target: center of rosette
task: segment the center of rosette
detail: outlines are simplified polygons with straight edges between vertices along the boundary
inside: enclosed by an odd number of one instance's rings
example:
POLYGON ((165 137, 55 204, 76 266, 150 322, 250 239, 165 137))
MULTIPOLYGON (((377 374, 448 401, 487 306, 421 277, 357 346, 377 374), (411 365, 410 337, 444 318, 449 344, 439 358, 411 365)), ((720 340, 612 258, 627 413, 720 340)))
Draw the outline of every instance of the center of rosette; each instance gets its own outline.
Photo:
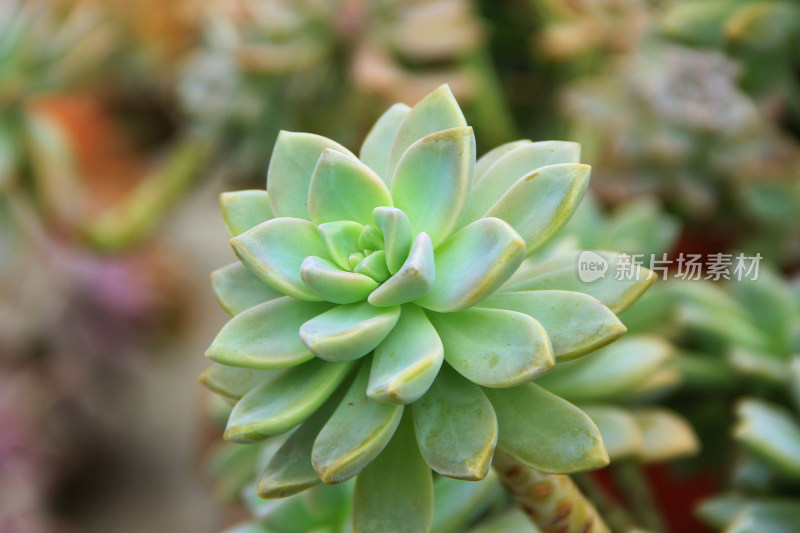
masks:
POLYGON ((374 223, 363 225, 354 221, 339 221, 320 224, 316 229, 329 255, 329 259, 316 256, 306 257, 301 266, 301 276, 308 289, 321 298, 337 304, 355 303, 366 299, 371 304, 378 307, 392 306, 416 300, 427 293, 434 281, 435 271, 432 241, 424 231, 414 236, 408 217, 401 210, 391 207, 376 207, 373 213, 374 223))

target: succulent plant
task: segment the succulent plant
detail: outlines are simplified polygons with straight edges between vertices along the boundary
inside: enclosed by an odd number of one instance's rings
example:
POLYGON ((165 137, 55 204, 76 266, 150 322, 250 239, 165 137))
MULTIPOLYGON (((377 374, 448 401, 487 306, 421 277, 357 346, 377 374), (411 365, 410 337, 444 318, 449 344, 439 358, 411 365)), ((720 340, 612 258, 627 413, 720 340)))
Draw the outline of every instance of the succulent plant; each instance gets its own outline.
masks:
MULTIPOLYGON (((800 480, 800 417, 795 410, 758 398, 748 397, 740 400, 736 407, 736 423, 733 429, 733 438, 742 448, 742 454, 734 471, 732 485, 726 492, 703 503, 698 510, 700 517, 712 527, 724 529, 725 533, 746 533, 759 531, 790 532, 795 530, 800 519, 800 502, 796 490, 800 480)), ((800 359, 796 357, 787 368, 791 386, 796 391, 800 385, 800 359)))
POLYGON ((496 445, 526 465, 547 472, 569 473, 601 467, 609 461, 596 428, 583 411, 530 382, 551 370, 557 361, 572 360, 617 339, 626 330, 614 315, 632 303, 655 279, 642 267, 630 281, 610 278, 591 286, 578 279, 574 257, 520 267, 526 257, 545 244, 570 217, 588 184, 589 166, 579 164, 576 143, 519 141, 494 149, 476 162, 474 136, 449 89, 444 85, 412 107, 394 105, 378 120, 361 147, 359 159, 338 143, 316 135, 282 132, 269 165, 268 191, 243 191, 221 195, 223 216, 239 261, 212 273, 212 284, 222 306, 235 316, 221 330, 206 353, 215 363, 201 378, 209 387, 236 400, 224 436, 233 442, 256 442, 295 430, 268 464, 258 484, 258 494, 267 498, 289 496, 321 482, 338 483, 356 476, 353 523, 357 531, 401 526, 414 531, 428 528, 432 510, 432 470, 456 479, 477 480, 486 477, 496 445))
POLYGON ((775 1, 757 0, 732 1, 702 0, 698 1, 677 1, 666 7, 661 15, 662 30, 672 38, 692 45, 723 50, 740 61, 744 68, 742 84, 748 92, 779 116, 789 114, 793 115, 795 124, 800 117, 800 87, 796 70, 799 58, 798 49, 800 38, 800 7, 796 2, 784 0, 775 1))
POLYGON ((38 0, 29 1, 9 0, 0 7, 0 55, 3 65, 0 75, 0 194, 4 194, 18 178, 27 159, 25 141, 25 115, 31 99, 38 95, 74 85, 99 65, 113 47, 113 35, 96 6, 84 3, 64 10, 38 0))
POLYGON ((558 61, 573 61, 582 57, 626 52, 637 46, 648 24, 650 16, 650 8, 644 0, 582 0, 566 3, 555 0, 534 0, 534 4, 543 22, 543 28, 535 35, 534 48, 548 58, 558 61))
POLYGON ((272 146, 281 127, 311 129, 347 142, 360 138, 367 120, 360 120, 388 103, 416 101, 445 81, 451 84, 453 92, 468 105, 474 120, 483 124, 483 136, 495 143, 513 139, 513 124, 497 87, 492 68, 486 57, 484 30, 470 0, 426 0, 404 3, 391 0, 337 0, 332 2, 271 0, 216 0, 209 3, 204 28, 205 44, 188 61, 179 87, 183 105, 199 127, 212 130, 226 156, 224 168, 234 176, 248 178, 260 173, 264 146, 272 146))

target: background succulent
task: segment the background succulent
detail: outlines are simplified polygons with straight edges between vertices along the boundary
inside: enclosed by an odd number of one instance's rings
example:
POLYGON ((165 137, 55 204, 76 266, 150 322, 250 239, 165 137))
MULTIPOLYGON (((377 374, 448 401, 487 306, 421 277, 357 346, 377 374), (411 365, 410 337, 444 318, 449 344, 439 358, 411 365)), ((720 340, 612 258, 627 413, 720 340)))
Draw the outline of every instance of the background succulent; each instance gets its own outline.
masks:
POLYGON ((282 133, 270 161, 267 192, 247 191, 222 195, 223 214, 240 262, 216 271, 211 280, 221 304, 236 315, 221 331, 207 352, 215 364, 202 377, 208 386, 237 400, 224 435, 235 442, 253 442, 280 435, 299 425, 266 467, 257 487, 261 497, 285 497, 322 482, 337 483, 358 475, 354 498, 355 530, 380 529, 380 524, 425 530, 432 518, 431 470, 456 479, 477 480, 486 476, 496 444, 529 466, 548 472, 572 472, 601 467, 608 459, 594 424, 576 407, 529 382, 551 370, 557 360, 574 359, 616 339, 626 330, 612 312, 627 308, 653 281, 652 273, 640 268, 631 280, 607 279, 583 292, 572 257, 520 267, 525 257, 546 243, 574 212, 588 183, 589 167, 578 164, 578 146, 572 143, 519 141, 490 151, 476 165, 474 137, 448 87, 441 87, 412 107, 394 105, 378 121, 361 148, 360 160, 334 141, 308 134, 282 133))
POLYGON ((280 129, 312 130, 351 144, 362 137, 369 125, 364 118, 396 101, 415 102, 444 82, 451 84, 454 93, 467 104, 475 122, 482 126, 482 137, 494 144, 513 138, 513 126, 485 53, 485 32, 471 0, 422 0, 408 3, 391 0, 339 0, 334 2, 265 0, 216 0, 209 3, 204 25, 205 47, 188 59, 180 90, 184 106, 199 128, 212 131, 212 137, 220 140, 226 171, 240 178, 260 177, 264 148, 272 146, 280 129))

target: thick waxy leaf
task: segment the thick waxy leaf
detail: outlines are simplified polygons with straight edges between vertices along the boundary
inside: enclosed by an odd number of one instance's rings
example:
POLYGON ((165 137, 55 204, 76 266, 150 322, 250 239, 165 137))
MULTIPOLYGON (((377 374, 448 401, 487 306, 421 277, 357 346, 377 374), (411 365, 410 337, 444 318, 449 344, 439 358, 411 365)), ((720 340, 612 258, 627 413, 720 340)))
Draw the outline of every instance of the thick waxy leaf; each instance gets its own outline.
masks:
POLYGON ((389 278, 390 274, 386 264, 385 252, 383 250, 379 250, 372 253, 357 263, 354 269, 355 272, 366 275, 378 282, 383 282, 389 278))
POLYGON ((357 478, 353 502, 353 533, 372 533, 380 531, 391 531, 395 533, 417 533, 430 530, 433 512, 433 484, 430 469, 421 456, 415 440, 413 427, 410 417, 404 417, 389 445, 357 478))
POLYGON ((551 346, 544 328, 535 320, 526 314, 498 309, 471 309, 455 313, 427 313, 444 345, 444 356, 447 362, 460 373, 474 383, 489 387, 513 387, 529 381, 549 371, 554 366, 554 358, 551 346))
POLYGON ((578 164, 561 164, 543 167, 525 176, 515 183, 508 191, 488 212, 486 216, 499 218, 509 223, 525 240, 529 254, 543 245, 567 222, 580 202, 588 185, 591 166, 578 164))
POLYGON ((800 520, 800 507, 795 499, 786 498, 773 500, 759 501, 745 506, 725 531, 725 533, 787 533, 795 531, 800 520))
POLYGON ((310 220, 308 205, 310 184, 315 167, 324 149, 332 149, 345 154, 352 155, 346 148, 327 138, 312 134, 281 131, 274 147, 269 166, 267 178, 272 210, 276 217, 294 217, 310 220))
POLYGON ((608 464, 609 459, 597 428, 588 416, 575 406, 531 382, 521 386, 508 389, 484 389, 496 412, 499 429, 498 444, 507 452, 526 465, 544 472, 557 473, 572 473, 600 468, 608 464))
POLYGON ((744 495, 733 493, 729 493, 714 497, 701 503, 697 509, 696 514, 703 522, 717 530, 723 530, 729 525, 742 510, 747 502, 748 498, 744 495))
POLYGON ((740 402, 737 407, 738 423, 734 429, 734 436, 759 457, 784 475, 800 480, 800 425, 797 418, 784 408, 756 399, 747 399, 740 402))
POLYGON ((328 257, 325 247, 314 225, 309 221, 293 218, 277 218, 266 222, 232 239, 231 243, 242 261, 258 276, 274 289, 298 299, 315 301, 320 299, 303 282, 300 272, 302 261, 309 256, 328 257))
MULTIPOLYGON (((474 528, 469 529, 469 533, 541 533, 541 530, 535 526, 527 516, 518 507, 514 506, 509 510, 498 516, 484 521, 474 528)), ((645 533, 643 532, 631 532, 634 533, 645 533)))
POLYGON ((256 386, 279 374, 281 370, 259 370, 248 368, 243 368, 217 364, 213 364, 200 375, 199 381, 214 392, 232 399, 237 400, 256 386))
POLYGON ((384 237, 384 248, 386 255, 387 266, 390 273, 394 274, 399 270, 406 260, 414 239, 410 223, 405 213, 395 208, 380 207, 375 209, 373 216, 384 237))
POLYGON ((576 143, 556 141, 542 141, 544 142, 526 143, 506 153, 486 170, 482 178, 476 182, 462 221, 464 225, 485 215, 494 204, 516 183, 523 177, 544 166, 566 163, 578 163, 580 156, 580 145, 576 143))
POLYGON ((475 481, 483 479, 489 471, 497 439, 497 420, 491 404, 479 387, 468 381, 446 366, 440 372, 438 377, 425 395, 413 405, 413 417, 417 442, 423 457, 431 469, 442 475, 454 478, 475 481))
POLYGON ((415 240, 402 267, 371 294, 368 299, 369 303, 378 307, 384 307, 398 305, 418 299, 429 291, 435 280, 435 267, 433 246, 431 240, 426 233, 420 233, 415 240))
POLYGON ((445 130, 467 126, 466 120, 448 86, 444 85, 429 94, 410 109, 398 128, 393 141, 386 172, 386 176, 393 176, 398 162, 404 154, 409 146, 418 140, 430 134, 445 130))
POLYGON ((474 305, 491 294, 511 277, 523 260, 525 253, 525 244, 521 237, 505 222, 494 218, 486 218, 477 221, 464 228, 436 250, 435 259, 436 278, 429 292, 416 302, 421 306, 439 312, 450 312, 465 309, 474 305))
POLYGON ((347 155, 337 151, 326 149, 319 158, 310 184, 308 206, 312 221, 316 224, 346 220, 356 221, 362 224, 369 224, 373 221, 372 212, 376 206, 392 206, 392 199, 388 189, 382 180, 368 167, 352 155, 347 155))
POLYGON ((305 364, 287 370, 281 375, 251 390, 236 404, 231 413, 224 436, 227 440, 243 443, 255 442, 270 436, 281 434, 293 428, 305 420, 323 404, 344 379, 352 365, 348 363, 334 364, 317 360, 312 360, 305 364))
POLYGON ((273 218, 268 192, 264 190, 244 190, 233 192, 225 192, 220 195, 220 203, 224 222, 230 236, 234 237, 256 226, 265 221, 273 218))
POLYGON ((366 395, 370 369, 368 364, 363 364, 352 385, 332 416, 322 429, 314 444, 312 456, 313 465, 322 480, 326 483, 338 483, 351 478, 363 470, 386 446, 394 434, 404 411, 402 405, 393 405, 372 401, 366 395))
POLYGON ((656 280, 657 276, 647 269, 634 264, 623 265, 619 254, 608 252, 583 251, 560 255, 548 260, 540 261, 529 260, 522 265, 512 279, 503 287, 502 291, 555 290, 562 290, 585 293, 595 297, 615 313, 620 313, 638 299, 656 280), (605 272, 592 281, 582 281, 579 272, 580 264, 607 265, 605 272))
MULTIPOLYGON (((266 500, 259 496, 255 485, 245 489, 242 494, 243 503, 262 529, 248 533, 309 533, 314 532, 324 525, 318 518, 310 514, 303 496, 292 498, 266 500)), ((324 488, 332 488, 327 486, 318 485, 308 490, 314 491, 324 488)))
MULTIPOLYGON (((600 241, 602 248, 610 250, 628 250, 642 252, 645 258, 649 258, 653 254, 662 254, 672 248, 680 231, 680 224, 677 218, 663 212, 663 207, 658 199, 651 197, 638 197, 627 202, 615 211, 613 218, 609 220, 602 232, 596 235, 596 241, 600 241)), ((585 197, 581 205, 581 210, 586 201, 585 197)))
POLYGON ((326 301, 341 304, 355 303, 363 300, 378 286, 378 282, 363 274, 342 270, 335 264, 319 257, 309 256, 301 263, 301 276, 306 285, 315 294, 326 301))
POLYGON ((476 163, 474 182, 476 184, 483 178, 491 166, 508 153, 517 148, 524 145, 531 144, 531 140, 518 140, 501 145, 491 150, 479 158, 476 163))
POLYGON ((666 409, 656 408, 638 409, 633 412, 634 417, 643 437, 643 446, 639 455, 642 461, 649 462, 666 461, 695 454, 699 449, 699 442, 692 428, 687 421, 678 415, 666 409))
POLYGON ((644 442, 643 436, 636 419, 629 411, 612 405, 593 405, 585 406, 581 405, 581 409, 591 418, 599 430, 604 444, 611 461, 638 457, 643 450, 644 442))
POLYGON ((792 329, 796 320, 795 304, 791 291, 787 290, 786 284, 774 273, 767 268, 760 270, 758 279, 746 279, 731 285, 737 300, 750 312, 751 318, 754 324, 765 333, 770 342, 770 351, 776 353, 790 352, 792 329))
POLYGON ((375 349, 369 382, 368 395, 371 399, 384 402, 409 404, 419 399, 427 391, 437 375, 442 364, 444 351, 443 346, 436 331, 423 311, 417 305, 405 305, 402 309, 400 318, 392 331, 382 343, 375 349))
POLYGON ((671 282, 670 293, 677 301, 679 319, 682 325, 694 331, 699 331, 706 335, 717 337, 727 343, 758 351, 770 351, 771 340, 765 332, 755 326, 751 313, 747 310, 729 293, 715 283, 696 281, 671 282))
POLYGON ((351 267, 352 268, 354 269, 359 263, 365 259, 365 257, 364 253, 358 252, 351 254, 348 259, 351 267))
POLYGON ((339 221, 337 222, 331 222, 319 225, 318 230, 320 237, 333 261, 342 268, 348 270, 352 269, 349 259, 350 255, 354 253, 360 252, 361 248, 358 244, 359 237, 364 227, 356 222, 350 221, 339 221))
POLYGON ((433 520, 431 531, 438 533, 458 533, 462 532, 479 517, 485 513, 491 505, 495 503, 503 492, 495 474, 490 470, 486 478, 482 481, 470 483, 464 483, 458 480, 441 477, 434 482, 434 500, 435 504, 433 520))
POLYGON ((230 314, 234 315, 261 303, 283 296, 283 294, 269 287, 242 264, 237 262, 215 270, 210 276, 212 287, 219 302, 223 309, 230 314))
POLYGON ((338 390, 315 412, 293 432, 268 462, 257 484, 257 490, 260 497, 265 498, 282 498, 296 494, 316 485, 321 481, 312 464, 311 455, 315 439, 342 399, 342 395, 338 390))
POLYGON ((390 107, 376 122, 364 140, 358 158, 368 166, 388 184, 390 183, 391 175, 386 172, 392 146, 398 128, 410 109, 406 104, 398 103, 390 107))
POLYGON ((626 329, 616 316, 598 300, 590 296, 578 292, 541 290, 537 291, 498 293, 481 302, 479 306, 522 312, 536 319, 545 329, 552 345, 555 357, 559 360, 573 359, 609 344, 624 334, 626 329))
POLYGON ((378 250, 382 250, 384 246, 382 234, 373 225, 369 224, 364 227, 358 239, 358 244, 360 249, 378 250))
POLYGON ((300 327, 300 337, 309 349, 320 358, 333 362, 354 360, 365 355, 375 348, 388 334, 396 324, 400 315, 400 307, 375 308, 366 302, 362 303, 338 306, 308 321, 300 327))
POLYGON ((253 307, 235 316, 222 328, 205 354, 214 361, 228 365, 267 369, 293 366, 311 359, 314 355, 303 343, 298 332, 301 326, 310 319, 323 313, 331 308, 331 304, 320 302, 305 302, 286 297, 282 297, 253 307))
POLYGON ((536 382, 558 395, 576 402, 585 402, 615 399, 638 387, 640 383, 663 366, 672 354, 672 347, 661 338, 653 336, 640 335, 625 338, 594 353, 590 357, 570 362, 560 363, 554 371, 536 382))
POLYGON ((421 139, 410 146, 398 163, 391 186, 391 194, 396 206, 406 213, 415 232, 427 232, 436 247, 449 236, 459 219, 468 199, 473 177, 475 158, 475 142, 472 128, 466 127, 436 132, 421 139))

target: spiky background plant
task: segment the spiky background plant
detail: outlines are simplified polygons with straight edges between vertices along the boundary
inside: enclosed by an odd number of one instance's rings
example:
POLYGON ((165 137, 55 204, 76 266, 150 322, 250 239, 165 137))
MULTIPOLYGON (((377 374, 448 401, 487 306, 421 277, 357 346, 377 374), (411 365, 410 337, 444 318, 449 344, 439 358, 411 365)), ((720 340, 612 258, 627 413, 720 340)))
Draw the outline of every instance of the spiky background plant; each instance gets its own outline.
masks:
POLYGON ((281 133, 268 168, 268 191, 244 191, 222 195, 223 215, 240 261, 214 272, 211 281, 222 306, 236 316, 220 331, 206 354, 216 363, 202 377, 208 386, 236 400, 224 436, 233 442, 248 443, 277 437, 295 429, 267 465, 257 486, 260 497, 286 497, 323 482, 336 484, 357 476, 352 519, 357 531, 396 528, 417 532, 429 528, 433 508, 431 471, 465 481, 485 478, 498 445, 509 459, 544 472, 567 473, 602 467, 609 461, 595 424, 578 408, 530 382, 551 370, 557 361, 572 360, 617 339, 626 330, 610 309, 623 310, 655 280, 644 268, 630 281, 608 277, 594 286, 580 283, 573 258, 519 269, 525 258, 546 243, 571 216, 588 184, 589 166, 578 164, 579 148, 573 143, 520 141, 494 149, 476 163, 474 137, 449 89, 444 85, 412 107, 396 104, 379 119, 362 146, 359 159, 339 144, 314 134, 281 133))
MULTIPOLYGON (((729 364, 727 384, 743 395, 735 403, 732 437, 737 446, 732 472, 725 491, 701 505, 697 513, 712 527, 723 529, 727 533, 742 533, 754 531, 793 531, 800 520, 800 501, 797 496, 800 484, 800 387, 800 291, 797 284, 788 284, 768 270, 760 280, 734 284, 730 292, 721 292, 692 301, 686 317, 698 332, 709 336, 712 342, 723 341, 725 358, 716 364, 729 364), (699 319, 697 313, 704 307, 717 309, 715 318, 699 319)), ((727 374, 723 371, 716 371, 717 378, 727 374)))

